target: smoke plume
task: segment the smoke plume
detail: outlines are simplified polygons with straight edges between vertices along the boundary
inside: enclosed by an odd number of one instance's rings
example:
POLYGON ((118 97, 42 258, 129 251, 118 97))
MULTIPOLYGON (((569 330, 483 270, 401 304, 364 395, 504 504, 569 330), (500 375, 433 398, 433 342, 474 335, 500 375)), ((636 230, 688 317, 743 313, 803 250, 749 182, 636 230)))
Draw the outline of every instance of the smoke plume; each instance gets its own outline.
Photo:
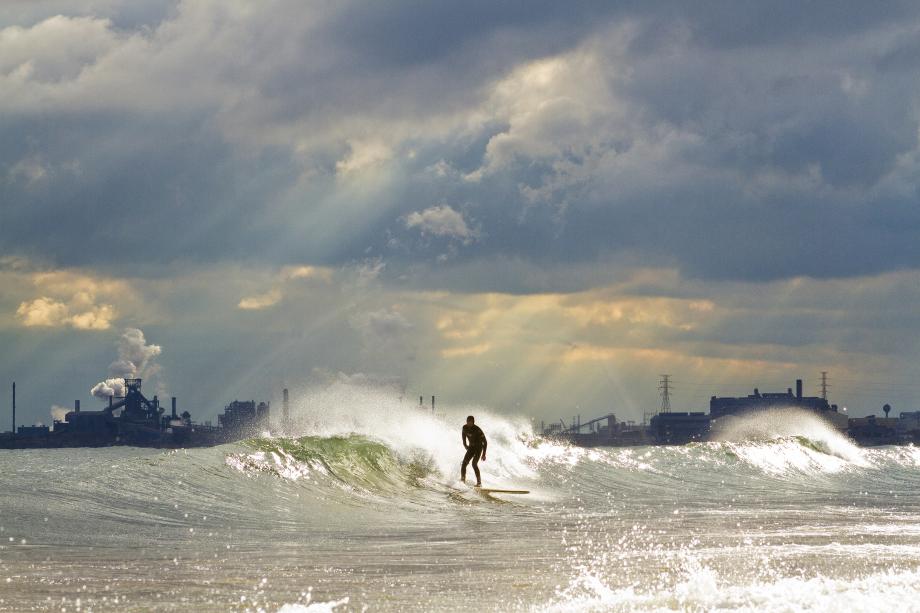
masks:
POLYGON ((53 421, 64 421, 66 414, 72 410, 72 409, 53 404, 50 410, 51 416, 53 421))
POLYGON ((93 386, 90 394, 101 399, 106 399, 112 396, 125 396, 125 378, 148 378, 155 377, 160 373, 160 368, 154 359, 161 354, 162 348, 158 345, 148 344, 142 330, 135 328, 127 328, 122 334, 117 344, 118 358, 109 365, 109 377, 93 386))

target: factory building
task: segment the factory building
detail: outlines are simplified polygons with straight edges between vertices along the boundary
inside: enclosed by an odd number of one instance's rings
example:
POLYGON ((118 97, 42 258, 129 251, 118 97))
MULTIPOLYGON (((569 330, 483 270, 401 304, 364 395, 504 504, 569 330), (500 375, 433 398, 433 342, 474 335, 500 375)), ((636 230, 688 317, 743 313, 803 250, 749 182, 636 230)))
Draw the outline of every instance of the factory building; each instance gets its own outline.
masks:
POLYGON ((13 401, 13 417, 14 431, 0 433, 0 448, 53 447, 95 447, 115 445, 128 445, 150 447, 190 447, 215 445, 257 435, 269 430, 270 404, 264 403, 233 401, 219 418, 220 427, 194 423, 188 410, 179 414, 174 396, 169 414, 156 397, 149 399, 141 393, 141 379, 124 379, 125 393, 123 397, 110 396, 106 407, 97 411, 82 411, 79 401, 75 401, 73 410, 66 413, 63 420, 55 420, 51 428, 41 425, 15 427, 15 383, 13 401))
POLYGON ((649 423, 649 433, 655 442, 661 444, 685 444, 690 442, 707 440, 711 426, 711 417, 702 412, 663 412, 653 416, 649 423))
POLYGON ((751 395, 743 397, 722 397, 712 396, 710 400, 710 417, 714 419, 750 412, 774 409, 799 409, 814 412, 820 415, 841 431, 846 430, 848 426, 847 416, 838 412, 838 406, 829 404, 826 398, 821 396, 803 396, 803 379, 797 379, 794 393, 792 388, 787 388, 786 392, 772 393, 761 393, 756 387, 751 395))

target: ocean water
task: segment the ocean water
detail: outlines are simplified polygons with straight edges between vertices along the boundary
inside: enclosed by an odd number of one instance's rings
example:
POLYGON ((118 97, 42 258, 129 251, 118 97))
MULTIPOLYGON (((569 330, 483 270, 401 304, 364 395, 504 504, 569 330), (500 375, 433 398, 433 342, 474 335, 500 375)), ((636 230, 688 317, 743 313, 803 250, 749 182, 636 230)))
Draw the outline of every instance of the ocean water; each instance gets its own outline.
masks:
POLYGON ((786 413, 743 422, 719 442, 672 447, 578 449, 534 437, 528 422, 478 408, 475 412, 490 441, 488 459, 481 465, 486 486, 531 489, 530 496, 481 495, 459 483, 460 429, 468 407, 433 415, 402 405, 382 391, 341 390, 310 395, 296 409, 305 422, 295 438, 264 437, 216 448, 170 451, 126 448, 0 451, 0 610, 7 611, 788 611, 920 611, 920 450, 914 447, 858 448, 809 415, 786 413))

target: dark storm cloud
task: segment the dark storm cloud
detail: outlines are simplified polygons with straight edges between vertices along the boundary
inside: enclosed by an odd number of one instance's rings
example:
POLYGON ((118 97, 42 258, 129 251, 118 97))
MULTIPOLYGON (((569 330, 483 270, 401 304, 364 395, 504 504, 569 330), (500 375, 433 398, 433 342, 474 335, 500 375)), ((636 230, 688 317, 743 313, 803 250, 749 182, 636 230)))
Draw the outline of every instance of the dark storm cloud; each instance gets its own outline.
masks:
POLYGON ((621 12, 618 4, 579 0, 565 3, 542 0, 527 2, 493 2, 481 0, 459 3, 407 0, 374 5, 358 2, 346 4, 330 22, 328 39, 381 66, 449 62, 452 68, 462 69, 464 64, 478 66, 477 71, 489 66, 500 66, 510 61, 557 52, 575 44, 588 32, 621 12), (498 43, 504 47, 502 56, 490 58, 481 50, 495 51, 498 43), (479 62, 461 61, 470 54, 479 62), (463 52, 463 58, 455 57, 459 51, 463 52))
POLYGON ((0 158, 0 167, 13 168, 18 160, 31 158, 45 170, 42 177, 11 176, 7 180, 0 235, 4 244, 19 246, 22 254, 38 259, 50 258, 68 265, 124 266, 231 258, 246 258, 256 244, 266 244, 275 226, 265 223, 265 200, 272 197, 277 184, 290 183, 290 161, 287 156, 275 157, 270 149, 242 163, 235 159, 231 150, 198 122, 127 117, 110 114, 83 115, 75 122, 47 118, 10 124, 0 122, 0 140, 24 145, 0 158), (248 181, 238 174, 245 170, 248 181))
POLYGON ((583 272, 608 262, 662 264, 702 278, 766 280, 793 276, 838 277, 917 267, 918 87, 911 75, 919 60, 915 42, 920 20, 912 4, 748 3, 425 3, 421 2, 312 4, 278 1, 256 9, 234 2, 145 3, 15 3, 0 13, 0 25, 19 24, 0 43, 23 54, 14 37, 28 32, 33 57, 0 65, 6 95, 0 122, 0 175, 4 196, 0 235, 4 250, 63 264, 116 268, 241 260, 279 265, 299 261, 339 265, 375 256, 387 260, 386 278, 405 283, 466 290, 569 291, 617 277, 617 271, 583 272), (404 220, 445 205, 476 227, 475 239, 420 233, 404 220), (41 21, 55 14, 112 18, 112 26, 90 21, 41 21), (81 52, 62 54, 53 44, 63 36, 81 52))

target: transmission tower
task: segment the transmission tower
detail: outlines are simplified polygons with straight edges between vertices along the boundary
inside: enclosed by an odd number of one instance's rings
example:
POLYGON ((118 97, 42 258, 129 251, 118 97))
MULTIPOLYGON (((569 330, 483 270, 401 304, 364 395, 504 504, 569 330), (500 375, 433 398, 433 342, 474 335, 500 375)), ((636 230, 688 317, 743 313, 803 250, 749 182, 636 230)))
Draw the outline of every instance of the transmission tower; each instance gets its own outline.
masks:
POLYGON ((827 371, 821 371, 821 395, 824 400, 828 399, 827 398, 827 391, 829 386, 827 382, 827 371))
POLYGON ((662 373, 658 388, 661 393, 661 413, 671 413, 670 394, 671 386, 670 379, 670 375, 662 373))

